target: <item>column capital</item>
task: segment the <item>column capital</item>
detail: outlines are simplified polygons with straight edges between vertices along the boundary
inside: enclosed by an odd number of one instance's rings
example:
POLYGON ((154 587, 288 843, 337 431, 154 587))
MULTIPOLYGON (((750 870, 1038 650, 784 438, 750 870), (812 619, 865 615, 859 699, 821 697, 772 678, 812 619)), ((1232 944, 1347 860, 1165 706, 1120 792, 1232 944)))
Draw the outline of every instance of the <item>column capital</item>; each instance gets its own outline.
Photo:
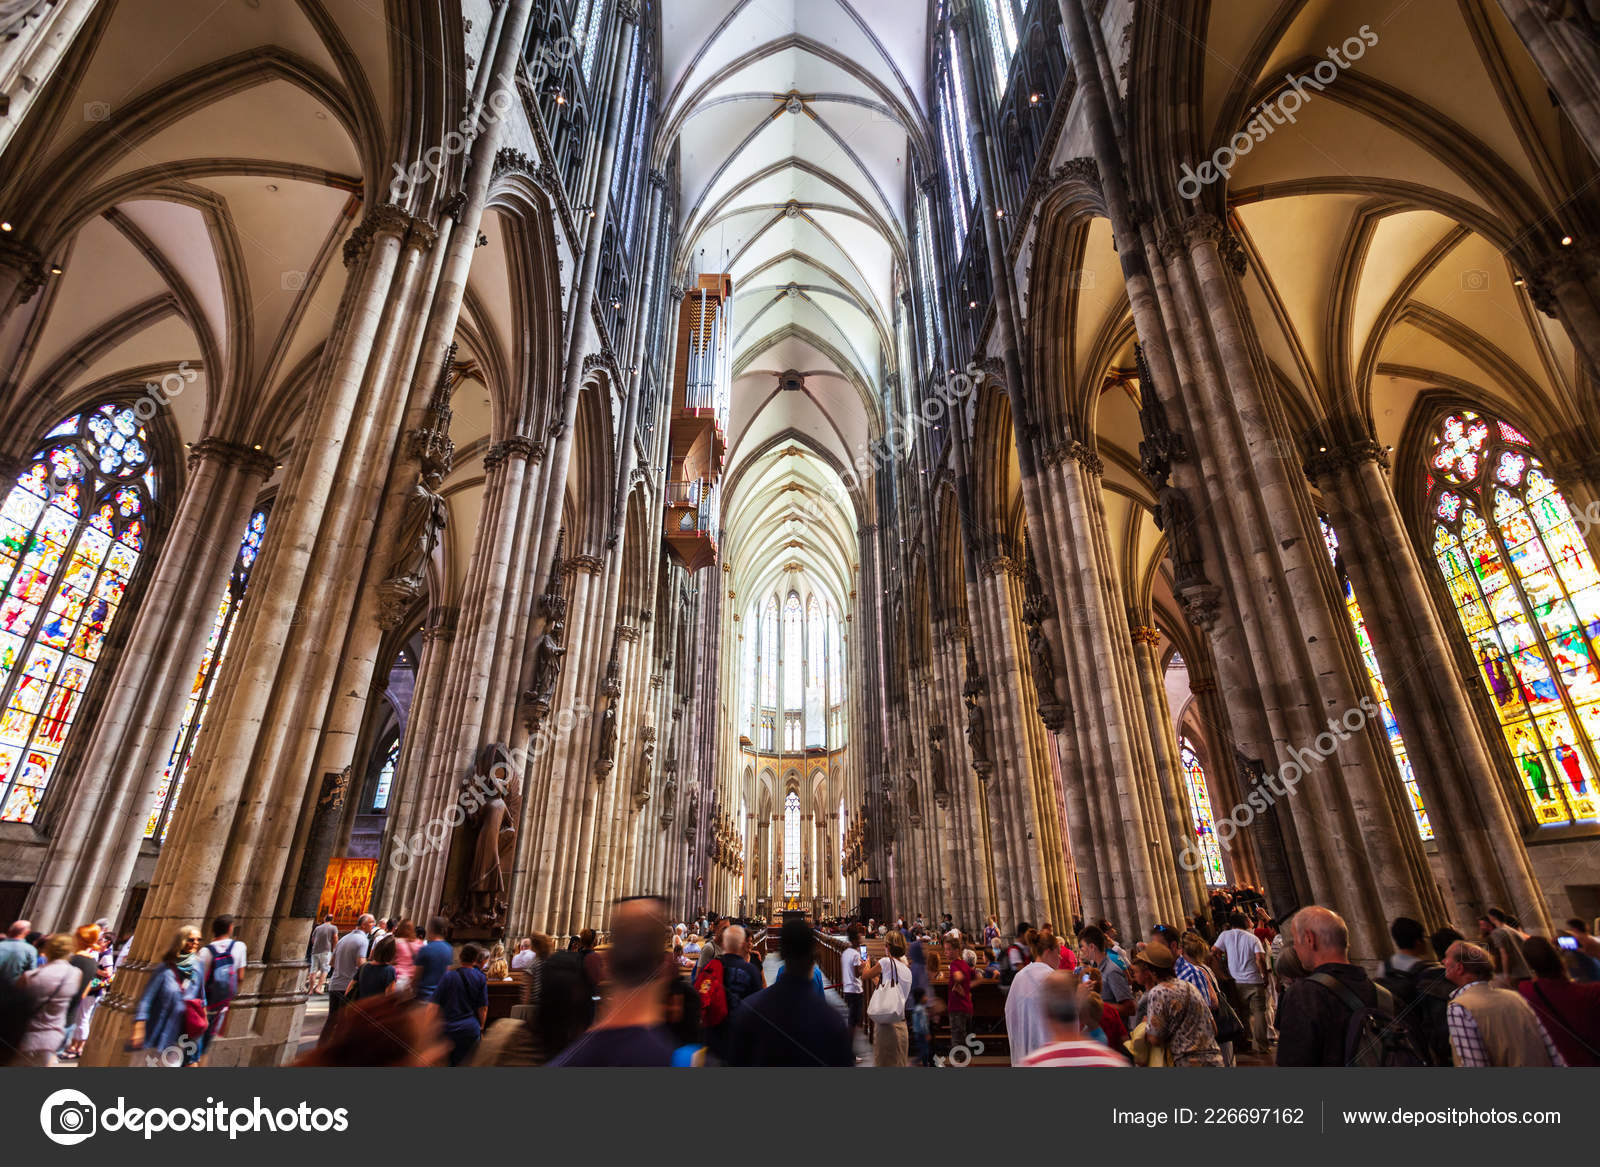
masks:
POLYGON ((1207 583, 1192 586, 1181 590, 1178 598, 1183 607, 1185 617, 1191 625, 1208 629, 1214 624, 1220 613, 1221 603, 1221 593, 1219 588, 1211 584, 1207 583))
POLYGON ((27 303, 44 283, 47 275, 41 252, 9 233, 0 233, 0 266, 16 270, 21 276, 18 287, 18 303, 27 303))
POLYGON ((492 445, 484 456, 484 467, 486 471, 492 471, 513 457, 522 458, 536 463, 541 462, 544 450, 543 444, 523 435, 514 435, 492 445))
POLYGON ((1135 644, 1142 643, 1154 647, 1159 644, 1161 637, 1159 630, 1152 626, 1146 625, 1137 625, 1130 628, 1131 639, 1135 644))
POLYGON ((600 557, 588 555, 575 555, 565 558, 563 565, 565 574, 575 574, 579 572, 583 572, 593 575, 601 574, 605 563, 600 557))
POLYGON ((1325 444, 1314 439, 1304 463, 1304 470, 1308 479, 1320 486, 1336 478, 1340 471, 1369 462, 1376 463, 1386 471, 1390 468, 1389 449, 1368 436, 1337 444, 1331 442, 1325 444))
POLYGON ((347 268, 354 266, 367 252, 375 238, 382 234, 390 234, 403 241, 430 247, 437 234, 430 225, 410 215, 395 204, 386 202, 371 207, 360 224, 346 241, 343 251, 343 260, 347 268))
POLYGON ((192 474, 201 462, 209 460, 229 468, 237 468, 250 475, 265 478, 270 477, 276 466, 276 458, 263 451, 260 445, 246 445, 208 436, 191 446, 187 455, 187 465, 192 474))

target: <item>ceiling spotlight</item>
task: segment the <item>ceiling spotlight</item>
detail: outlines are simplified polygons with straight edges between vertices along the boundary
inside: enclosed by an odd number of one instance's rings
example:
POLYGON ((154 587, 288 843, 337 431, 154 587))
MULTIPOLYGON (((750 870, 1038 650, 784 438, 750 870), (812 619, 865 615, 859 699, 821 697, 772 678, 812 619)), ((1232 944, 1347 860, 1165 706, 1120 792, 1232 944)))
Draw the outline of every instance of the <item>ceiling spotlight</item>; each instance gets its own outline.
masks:
POLYGON ((566 104, 566 99, 563 91, 558 88, 555 92, 555 96, 556 104, 561 105, 566 104))
POLYGON ((997 208, 995 213, 996 219, 1003 219, 1005 213, 1003 208, 997 208))
POLYGON ((252 448, 256 451, 260 451, 262 448, 261 444, 254 444, 252 448))
POLYGON ((53 263, 49 269, 50 274, 58 276, 62 274, 63 270, 62 266, 58 263, 53 263))
POLYGON ((1516 276, 1513 281, 1514 286, 1519 287, 1525 286, 1525 279, 1520 276, 1516 276))
POLYGON ((613 299, 611 303, 613 310, 620 310, 621 306, 620 300, 613 299))
POLYGON ((1573 243, 1573 238, 1569 235, 1564 235, 1561 240, 1561 246, 1571 246, 1573 243))
POLYGON ((1031 105, 1037 105, 1041 100, 1042 95, 1037 92, 1032 92, 1029 99, 1031 105))
POLYGON ((969 309, 974 309, 978 306, 978 302, 974 299, 969 301, 969 309))
POLYGON ((0 232, 5 232, 10 233, 13 229, 13 224, 8 220, 4 221, 0 221, 0 232))

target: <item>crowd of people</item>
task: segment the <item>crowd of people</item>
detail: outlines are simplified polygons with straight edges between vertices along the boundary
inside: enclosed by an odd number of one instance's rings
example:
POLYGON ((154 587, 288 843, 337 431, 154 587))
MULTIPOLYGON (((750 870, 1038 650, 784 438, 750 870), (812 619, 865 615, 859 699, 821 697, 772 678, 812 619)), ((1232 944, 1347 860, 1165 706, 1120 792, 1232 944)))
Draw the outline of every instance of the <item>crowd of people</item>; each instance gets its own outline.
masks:
MULTIPOLYGON (((994 916, 967 933, 952 918, 828 923, 819 933, 794 913, 758 944, 758 927, 725 918, 671 924, 663 900, 637 896, 616 904, 608 937, 586 929, 560 945, 548 935, 453 944, 449 921, 361 918, 342 936, 330 915, 314 926, 308 946, 305 992, 328 1003, 317 1045, 298 1059, 306 1065, 847 1066, 965 1065, 1002 1036, 1011 1065, 1024 1067, 1419 1066, 1600 1066, 1600 943, 1581 920, 1569 920, 1554 938, 1529 933, 1499 908, 1483 915, 1474 940, 1403 917, 1392 922, 1393 950, 1372 974, 1350 960, 1348 927, 1334 911, 1312 905, 1275 920, 1255 889, 1219 890, 1205 911, 1125 940, 1111 920, 1072 921, 1070 934, 1020 921, 1006 936, 994 916), (490 1025, 490 984, 514 984, 517 1004, 490 1025), (837 983, 830 985, 818 960, 825 942, 837 957, 837 983), (779 957, 770 983, 763 949, 779 957)), ((10 1063, 48 1066, 77 1057, 88 1037, 95 1008, 126 954, 104 921, 43 937, 23 919, 0 942, 0 1038, 10 1063)), ((154 1065, 203 1065, 208 1047, 225 1033, 247 954, 229 915, 211 921, 209 942, 191 925, 177 929, 140 993, 127 1049, 154 1065)))

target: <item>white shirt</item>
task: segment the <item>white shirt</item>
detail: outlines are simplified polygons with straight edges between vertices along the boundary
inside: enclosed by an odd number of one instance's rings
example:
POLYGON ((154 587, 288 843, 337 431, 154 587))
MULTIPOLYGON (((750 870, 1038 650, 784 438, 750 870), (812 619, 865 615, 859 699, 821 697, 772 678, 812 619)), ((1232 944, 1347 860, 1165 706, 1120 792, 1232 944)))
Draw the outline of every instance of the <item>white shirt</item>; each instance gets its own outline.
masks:
POLYGON ((1219 936, 1213 947, 1226 953, 1230 977, 1242 984, 1262 984, 1264 979, 1255 961, 1256 954, 1265 952, 1261 941, 1252 932, 1239 928, 1230 928, 1219 936))
POLYGON ((246 962, 246 948, 243 942, 227 938, 214 940, 200 949, 196 955, 197 975, 202 986, 206 983, 209 977, 212 962, 215 956, 226 954, 232 944, 233 970, 234 981, 236 985, 246 962))
POLYGON ((1043 1008, 1042 993, 1045 980, 1056 971, 1043 961, 1036 961, 1020 969, 1013 979, 1005 998, 1005 1017, 1012 1066, 1020 1065, 1031 1052, 1050 1043, 1052 1039, 1043 1008))
POLYGON ((537 958, 537 953, 531 949, 517 951, 510 963, 510 967, 514 970, 524 970, 533 967, 537 958))
POLYGON ((842 969, 841 992, 859 994, 864 992, 860 977, 860 970, 865 961, 864 949, 847 948, 842 955, 842 969))

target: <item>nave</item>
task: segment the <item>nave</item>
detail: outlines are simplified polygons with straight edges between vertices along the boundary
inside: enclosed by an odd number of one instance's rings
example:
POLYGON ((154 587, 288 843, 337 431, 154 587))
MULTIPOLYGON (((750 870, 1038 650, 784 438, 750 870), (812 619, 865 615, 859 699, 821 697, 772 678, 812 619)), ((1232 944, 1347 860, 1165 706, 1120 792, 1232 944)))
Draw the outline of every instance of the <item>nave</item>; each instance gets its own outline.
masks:
POLYGON ((167 0, 0 4, 0 922, 17 921, 20 966, 65 943, 103 1009, 47 1052, 122 1065, 152 988, 179 1001, 220 917, 244 955, 202 1057, 211 1066, 289 1063, 309 1035, 317 930, 408 918, 420 945, 437 915, 454 964, 537 935, 612 943, 617 904, 659 895, 669 923, 738 918, 779 936, 786 911, 830 927, 902 920, 940 950, 947 914, 965 939, 1050 929, 1077 962, 1086 928, 1121 928, 1130 1001, 1156 924, 1178 978, 1217 894, 1259 899, 1278 938, 1313 906, 1337 915, 1349 966, 1376 975, 1404 932, 1490 944, 1491 975, 1513 993, 1534 938, 1556 945, 1569 980, 1600 902, 1600 403, 1597 399, 1600 42, 1589 6, 1510 0, 454 0, 440 4, 241 0, 199 13, 167 0))

